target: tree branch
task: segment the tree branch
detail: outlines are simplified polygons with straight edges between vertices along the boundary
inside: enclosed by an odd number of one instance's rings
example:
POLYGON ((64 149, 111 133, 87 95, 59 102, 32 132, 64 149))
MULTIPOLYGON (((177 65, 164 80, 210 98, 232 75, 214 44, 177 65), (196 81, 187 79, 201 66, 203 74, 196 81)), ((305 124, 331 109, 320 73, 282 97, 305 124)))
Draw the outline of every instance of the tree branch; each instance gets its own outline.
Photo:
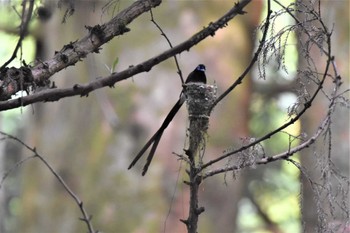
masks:
POLYGON ((30 22, 33 12, 34 4, 34 0, 30 0, 29 3, 28 10, 27 7, 27 1, 23 1, 22 4, 22 17, 21 21, 19 38, 16 46, 10 59, 3 64, 0 68, 1 71, 3 69, 9 64, 16 58, 18 50, 22 45, 22 42, 26 35, 27 35, 28 31, 29 22, 30 22))
POLYGON ((208 129, 210 113, 211 113, 211 106, 216 97, 216 87, 214 86, 203 84, 194 83, 185 85, 184 93, 186 97, 186 103, 189 116, 188 139, 189 137, 188 149, 185 150, 189 163, 189 169, 187 172, 190 180, 186 182, 190 187, 190 202, 188 218, 185 220, 180 220, 186 225, 188 233, 197 233, 199 215, 205 210, 204 207, 200 207, 198 198, 199 186, 202 180, 198 178, 198 172, 201 165, 205 149, 206 139, 206 133, 208 129))
POLYGON ((153 7, 158 6, 161 2, 161 0, 139 0, 117 14, 113 19, 106 23, 101 25, 96 25, 93 27, 86 26, 89 32, 88 34, 78 41, 70 43, 62 47, 61 51, 57 52, 54 57, 33 67, 32 71, 34 79, 43 81, 49 79, 52 75, 69 66, 73 65, 84 58, 90 53, 98 53, 101 46, 109 41, 116 36, 121 35, 131 30, 126 26, 143 13, 148 11, 153 7))
MULTIPOLYGON (((90 53, 98 53, 101 46, 109 41, 115 36, 120 35, 129 31, 126 25, 133 21, 137 17, 143 13, 160 4, 162 0, 140 0, 135 2, 130 6, 122 11, 115 17, 107 23, 102 25, 97 25, 93 27, 85 26, 89 31, 87 35, 78 41, 72 42, 63 46, 63 47, 60 51, 55 53, 54 57, 48 60, 39 63, 30 69, 32 74, 30 76, 32 79, 30 86, 25 90, 29 93, 30 88, 35 91, 37 86, 47 88, 49 85, 49 78, 56 73, 70 66, 74 65, 79 61, 86 57, 90 53)), ((9 69, 3 65, 0 71, 0 100, 9 100, 13 94, 24 89, 19 88, 24 85, 21 79, 17 80, 7 73, 9 69), (11 78, 9 79, 3 80, 8 76, 11 78)), ((16 107, 23 106, 22 100, 17 103, 16 107)), ((16 48, 19 46, 23 33, 21 29, 20 40, 16 48)), ((17 51, 15 49, 14 56, 16 55, 17 51)), ((19 73, 22 67, 18 69, 19 73)))
POLYGON ((202 179, 206 179, 207 178, 218 174, 225 173, 229 171, 233 171, 242 169, 248 167, 265 164, 279 160, 287 159, 296 153, 306 148, 307 148, 316 142, 317 138, 319 138, 328 126, 330 122, 330 115, 327 115, 327 116, 317 130, 314 135, 304 142, 297 146, 286 151, 282 153, 271 156, 265 156, 265 157, 258 160, 252 161, 247 162, 247 163, 229 166, 222 168, 206 172, 202 177, 202 179))
MULTIPOLYGON (((40 102, 56 101, 62 98, 78 95, 83 96, 87 96, 92 91, 106 86, 113 87, 114 84, 142 72, 148 72, 154 66, 177 54, 191 50, 189 49, 209 36, 213 36, 218 29, 225 27, 228 22, 237 15, 242 14, 244 7, 252 0, 242 0, 241 2, 237 3, 223 16, 215 22, 210 24, 205 28, 197 33, 187 40, 176 46, 135 66, 132 66, 125 70, 117 73, 114 73, 108 76, 99 78, 89 83, 79 85, 77 84, 72 87, 59 89, 47 89, 27 96, 0 102, 0 111, 28 105, 33 103, 40 102)), ((44 67, 46 62, 32 69, 34 79, 46 78, 61 69, 62 63, 57 63, 59 58, 56 57, 48 61, 51 64, 50 69, 44 67)), ((76 53, 73 48, 69 48, 70 54, 76 53)), ((76 57, 76 59, 80 59, 80 57, 76 57)))
MULTIPOLYGON (((161 33, 161 34, 166 40, 170 47, 171 48, 173 48, 173 46, 170 40, 158 23, 155 21, 152 10, 150 10, 151 20, 151 21, 158 29, 161 33)), ((184 84, 184 81, 181 70, 179 66, 179 65, 176 55, 174 55, 174 60, 178 71, 176 72, 178 73, 182 84, 184 84)))
POLYGON ((35 147, 33 148, 28 145, 17 137, 11 135, 4 132, 0 131, 0 134, 3 135, 8 138, 17 142, 33 153, 33 155, 20 161, 4 175, 0 183, 0 188, 7 176, 14 168, 18 167, 26 161, 30 160, 29 159, 37 157, 49 170, 55 177, 57 180, 63 187, 69 195, 72 198, 79 208, 83 216, 83 217, 79 219, 82 220, 87 225, 88 231, 90 233, 97 233, 94 229, 92 224, 91 221, 91 216, 89 216, 83 204, 83 203, 77 195, 72 190, 66 183, 63 179, 55 170, 46 160, 46 159, 37 152, 35 147))
MULTIPOLYGON (((210 166, 215 163, 224 159, 232 155, 236 154, 245 150, 255 145, 256 145, 265 140, 280 132, 289 126, 295 123, 312 105, 316 97, 322 89, 325 81, 328 76, 328 74, 331 64, 335 70, 335 63, 333 62, 334 58, 331 54, 331 34, 323 23, 322 25, 323 32, 327 37, 326 43, 327 45, 327 59, 324 71, 321 80, 320 80, 316 89, 309 99, 305 101, 302 108, 298 114, 293 117, 286 123, 265 135, 259 138, 253 142, 247 145, 245 145, 235 150, 225 153, 217 158, 210 161, 202 166, 202 170, 210 166)), ((337 80, 335 80, 335 90, 338 90, 338 88, 341 83, 337 80)), ((321 19, 318 20, 321 21, 321 19)))
POLYGON ((230 87, 223 93, 218 97, 212 106, 213 109, 222 99, 223 99, 237 86, 242 83, 243 80, 246 76, 251 70, 254 65, 257 61, 259 56, 265 45, 267 34, 269 28, 270 22, 270 18, 271 12, 272 14, 270 3, 271 5, 270 0, 268 2, 268 6, 266 19, 266 23, 263 28, 264 28, 264 30, 263 35, 257 50, 256 51, 251 61, 244 71, 230 87))

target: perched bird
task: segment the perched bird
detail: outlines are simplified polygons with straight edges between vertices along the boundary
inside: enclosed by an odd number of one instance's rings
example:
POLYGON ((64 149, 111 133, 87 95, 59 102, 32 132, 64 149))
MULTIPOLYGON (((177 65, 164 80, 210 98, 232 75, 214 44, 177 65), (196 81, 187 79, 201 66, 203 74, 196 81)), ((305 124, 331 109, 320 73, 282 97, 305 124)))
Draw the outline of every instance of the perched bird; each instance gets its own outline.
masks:
MULTIPOLYGON (((164 131, 168 126, 174 117, 185 101, 185 97, 182 90, 179 99, 170 111, 166 117, 160 128, 158 130, 149 140, 140 151, 136 156, 129 166, 128 169, 132 168, 150 146, 152 145, 150 152, 148 156, 145 164, 143 168, 142 175, 145 175, 152 160, 162 135, 164 131)), ((205 65, 199 64, 188 76, 185 83, 202 83, 206 84, 205 65)))

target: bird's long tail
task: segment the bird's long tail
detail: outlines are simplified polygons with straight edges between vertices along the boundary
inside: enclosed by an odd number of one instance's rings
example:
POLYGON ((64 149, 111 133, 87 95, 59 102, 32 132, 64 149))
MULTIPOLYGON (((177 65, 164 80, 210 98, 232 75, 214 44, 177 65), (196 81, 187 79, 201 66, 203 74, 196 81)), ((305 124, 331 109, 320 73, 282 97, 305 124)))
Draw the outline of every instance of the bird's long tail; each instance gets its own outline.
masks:
POLYGON ((162 135, 164 131, 168 126, 176 114, 183 104, 185 100, 184 95, 182 94, 179 99, 170 111, 163 122, 161 126, 157 131, 149 140, 140 151, 136 156, 129 166, 128 169, 132 168, 142 156, 149 147, 153 144, 153 145, 148 156, 141 175, 145 175, 152 160, 162 135))

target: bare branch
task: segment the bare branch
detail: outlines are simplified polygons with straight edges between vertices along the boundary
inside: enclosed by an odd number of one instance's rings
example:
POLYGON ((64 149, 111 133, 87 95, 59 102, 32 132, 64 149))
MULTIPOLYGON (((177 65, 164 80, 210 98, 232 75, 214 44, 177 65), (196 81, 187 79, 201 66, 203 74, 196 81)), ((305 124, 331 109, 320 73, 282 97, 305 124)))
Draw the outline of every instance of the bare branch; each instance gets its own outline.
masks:
MULTIPOLYGON (((117 73, 114 73, 108 76, 99 78, 86 84, 77 84, 72 87, 59 89, 48 89, 27 96, 0 102, 0 111, 28 105, 33 103, 40 102, 56 101, 62 98, 78 95, 83 96, 87 96, 92 91, 106 86, 113 87, 114 84, 142 72, 148 72, 152 67, 169 58, 184 51, 189 51, 191 47, 197 44, 209 36, 213 36, 217 30, 225 26, 229 20, 242 13, 242 9, 252 0, 242 0, 239 4, 235 4, 227 13, 215 22, 210 24, 205 28, 197 33, 187 40, 176 46, 135 66, 132 66, 125 70, 117 73)), ((44 63, 34 68, 33 73, 34 79, 39 79, 48 77, 63 68, 62 63, 57 63, 57 55, 52 59, 48 61, 52 63, 49 69, 44 67, 46 63, 44 63)), ((69 50, 71 54, 77 53, 71 47, 69 50)), ((90 40, 86 38, 80 41, 90 40)), ((76 60, 81 58, 75 56, 76 60)))
MULTIPOLYGON (((15 171, 15 169, 19 168, 22 164, 33 158, 35 158, 35 155, 29 157, 27 157, 14 164, 11 168, 4 172, 4 173, 1 178, 0 183, 0 189, 1 189, 3 184, 8 176, 14 171, 15 171)), ((4 138, 0 139, 3 140, 3 139, 4 138)))
POLYGON ((229 166, 219 169, 212 170, 205 173, 202 178, 205 179, 212 176, 217 175, 215 174, 225 173, 229 171, 233 171, 242 169, 248 167, 265 164, 279 160, 287 159, 298 152, 304 149, 309 147, 316 142, 316 141, 322 134, 329 125, 330 121, 330 115, 327 115, 326 117, 315 133, 310 138, 299 145, 293 148, 291 148, 284 152, 276 155, 270 156, 266 156, 263 158, 242 164, 237 164, 229 166))
MULTIPOLYGON (((269 138, 278 133, 286 128, 290 125, 294 124, 312 105, 316 97, 322 89, 325 81, 328 76, 328 73, 331 65, 333 65, 333 69, 336 69, 333 62, 334 58, 331 54, 331 35, 328 31, 324 24, 323 25, 322 29, 327 37, 326 41, 328 46, 326 50, 328 55, 326 65, 324 71, 323 71, 321 80, 319 81, 316 89, 312 95, 305 101, 303 106, 299 113, 297 114, 286 123, 282 125, 276 129, 261 137, 249 144, 243 146, 238 149, 225 153, 217 158, 212 160, 207 163, 203 165, 202 170, 213 164, 226 158, 232 155, 236 154, 245 150, 269 138)), ((338 81, 335 85, 335 91, 337 91, 340 83, 338 81)))
POLYGON ((162 0, 139 0, 120 12, 112 19, 108 22, 104 24, 91 27, 85 27, 89 30, 88 34, 78 41, 67 44, 52 58, 33 67, 32 70, 33 76, 35 80, 44 80, 49 79, 52 75, 69 66, 73 65, 84 58, 90 53, 98 53, 101 46, 111 40, 112 38, 130 31, 126 26, 143 13, 160 4, 162 0))
POLYGON ((65 182, 63 179, 55 170, 46 160, 46 159, 37 152, 35 147, 33 148, 28 145, 24 142, 18 138, 9 134, 0 131, 0 134, 3 135, 9 139, 13 140, 17 142, 33 153, 33 156, 30 157, 20 161, 11 169, 7 172, 5 174, 2 179, 0 183, 0 188, 4 180, 8 175, 14 168, 19 166, 29 159, 37 157, 49 170, 63 187, 69 195, 70 196, 72 197, 74 201, 78 206, 83 216, 81 220, 86 223, 88 230, 89 233, 96 233, 91 222, 91 216, 89 216, 84 206, 82 201, 80 199, 65 182))
MULTIPOLYGON (((163 30, 160 26, 155 20, 153 16, 153 14, 152 10, 150 10, 151 18, 151 22, 158 28, 161 33, 161 35, 165 38, 168 43, 171 49, 172 47, 173 49, 173 46, 170 40, 166 34, 165 34, 163 30)), ((181 70, 179 66, 179 65, 176 55, 174 55, 174 58, 176 66, 177 67, 178 73, 180 77, 181 83, 184 84, 184 81, 181 70)))
POLYGON ((213 109, 223 98, 224 98, 237 86, 242 83, 243 80, 246 76, 251 70, 255 63, 256 63, 261 52, 264 47, 266 41, 267 33, 269 28, 270 22, 270 16, 272 12, 271 9, 270 4, 270 0, 268 2, 268 7, 267 11, 266 22, 263 27, 264 30, 263 35, 258 48, 249 64, 243 72, 237 79, 224 93, 219 96, 212 106, 213 109))
POLYGON ((23 39, 24 39, 27 34, 28 30, 29 23, 33 14, 34 0, 29 0, 29 2, 26 0, 22 2, 22 10, 21 21, 19 37, 17 44, 10 59, 3 64, 0 68, 1 71, 17 57, 17 53, 20 48, 21 48, 23 39), (26 5, 28 4, 30 5, 28 6, 26 5))

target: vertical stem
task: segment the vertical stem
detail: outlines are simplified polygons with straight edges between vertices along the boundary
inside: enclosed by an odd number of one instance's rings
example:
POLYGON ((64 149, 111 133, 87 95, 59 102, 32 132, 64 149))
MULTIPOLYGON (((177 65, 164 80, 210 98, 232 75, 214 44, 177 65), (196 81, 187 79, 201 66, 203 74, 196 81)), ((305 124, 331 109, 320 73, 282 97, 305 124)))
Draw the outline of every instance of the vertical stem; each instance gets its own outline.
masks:
POLYGON ((199 207, 198 194, 201 177, 199 173, 201 170, 202 159, 204 151, 206 135, 209 123, 209 117, 211 110, 211 106, 215 99, 216 95, 216 87, 203 84, 187 84, 185 90, 186 99, 189 115, 189 119, 190 121, 188 130, 189 134, 189 146, 185 153, 188 157, 190 167, 188 173, 189 181, 184 182, 190 186, 190 199, 189 214, 187 220, 180 220, 186 225, 188 233, 197 233, 199 215, 205 210, 204 207, 199 207))
POLYGON ((198 192, 200 181, 197 180, 197 174, 198 170, 195 163, 195 162, 194 158, 190 167, 189 175, 190 181, 190 200, 189 215, 187 221, 187 227, 188 233, 196 233, 197 231, 199 214, 203 212, 204 211, 204 207, 198 207, 198 192))

